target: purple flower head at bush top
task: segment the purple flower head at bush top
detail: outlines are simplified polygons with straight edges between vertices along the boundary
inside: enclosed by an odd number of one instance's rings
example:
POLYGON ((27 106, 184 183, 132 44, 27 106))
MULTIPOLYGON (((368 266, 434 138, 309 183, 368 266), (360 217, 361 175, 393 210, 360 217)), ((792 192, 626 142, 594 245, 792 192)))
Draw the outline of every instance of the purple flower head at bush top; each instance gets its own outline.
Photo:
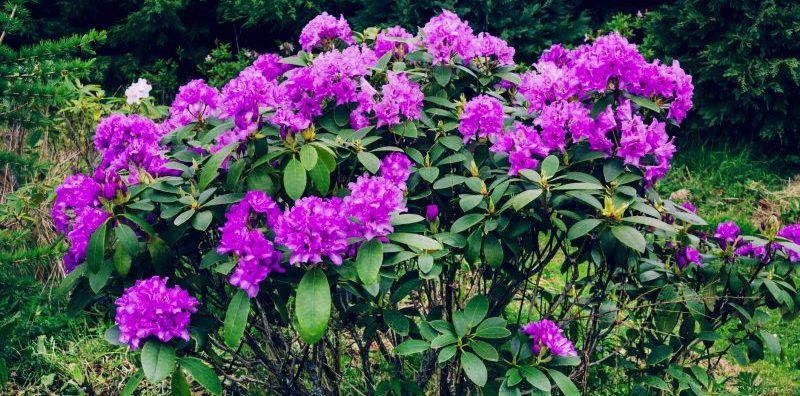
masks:
POLYGON ((678 251, 675 255, 676 262, 679 268, 682 269, 686 267, 690 263, 694 264, 698 266, 703 266, 701 257, 699 252, 693 247, 688 246, 678 251))
POLYGON ((521 331, 529 335, 533 341, 533 351, 535 355, 539 354, 543 347, 547 348, 550 352, 557 356, 578 356, 571 341, 562 335, 562 330, 555 323, 546 319, 529 323, 522 327, 521 331))
POLYGON ((411 82, 406 74, 401 74, 389 71, 387 75, 388 82, 382 88, 382 100, 374 106, 378 127, 385 126, 391 126, 400 124, 400 114, 409 119, 415 120, 420 118, 423 105, 423 100, 424 96, 418 84, 411 82))
POLYGON ((399 26, 395 26, 386 29, 377 34, 374 48, 376 56, 379 58, 388 52, 392 52, 395 59, 401 59, 412 50, 408 43, 414 40, 414 36, 409 33, 403 28, 399 26), (405 42, 396 41, 392 39, 402 39, 407 41, 405 42))
POLYGON ((327 42, 339 39, 348 44, 353 44, 352 33, 348 23, 342 16, 338 19, 324 12, 311 20, 302 30, 300 36, 299 41, 303 50, 310 52, 315 48, 323 48, 327 42))
MULTIPOLYGON (((770 257, 768 253, 766 245, 762 245, 756 246, 754 243, 750 242, 738 247, 733 253, 738 256, 750 257, 758 259, 765 263, 769 262, 770 257)), ((782 247, 777 243, 771 245, 770 251, 774 252, 782 247)))
POLYGON ((219 102, 220 118, 225 119, 230 118, 234 119, 236 129, 252 133, 257 127, 261 108, 269 107, 276 108, 280 102, 281 93, 277 83, 264 77, 261 72, 252 68, 246 68, 235 78, 229 81, 222 89, 219 102))
POLYGON ((350 236, 354 237, 363 238, 367 240, 384 237, 392 232, 391 213, 401 213, 406 211, 403 194, 404 183, 399 185, 392 180, 382 177, 362 175, 354 182, 349 184, 350 195, 344 198, 344 208, 347 217, 355 219, 356 223, 352 225, 350 236))
POLYGON ((170 117, 163 122, 159 127, 162 135, 167 133, 173 130, 187 125, 193 122, 204 122, 210 117, 215 116, 217 112, 219 91, 215 88, 207 85, 203 79, 194 79, 180 88, 173 101, 170 108, 170 117))
POLYGON ((82 174, 76 174, 66 178, 64 182, 55 189, 56 196, 51 210, 51 214, 56 230, 62 233, 67 233, 74 210, 86 207, 99 207, 100 203, 98 198, 102 192, 101 187, 94 179, 82 174))
POLYGON ((76 210, 72 229, 67 234, 67 238, 70 243, 70 247, 64 257, 65 272, 69 273, 85 260, 88 246, 92 233, 104 223, 109 217, 109 213, 103 210, 92 207, 84 207, 76 210))
POLYGON ((341 265, 343 258, 348 246, 348 238, 350 230, 350 223, 345 214, 342 200, 336 197, 324 199, 312 196, 302 198, 296 201, 293 207, 284 211, 283 215, 279 219, 275 227, 275 242, 290 249, 291 253, 290 264, 308 263, 320 263, 325 256, 336 265, 341 265))
POLYGON ((499 100, 493 97, 485 95, 480 95, 471 99, 465 104, 463 112, 460 119, 459 130, 463 137, 465 143, 474 137, 487 137, 501 134, 503 129, 503 107, 499 100))
POLYGON ((249 68, 259 72, 262 76, 268 80, 275 80, 285 72, 293 67, 292 65, 281 62, 282 58, 278 55, 270 53, 266 53, 259 56, 249 68))
MULTIPOLYGON (((777 234, 777 236, 785 238, 792 242, 796 245, 800 245, 800 224, 794 224, 783 227, 777 234)), ((789 258, 792 263, 800 261, 800 252, 797 247, 792 247, 784 246, 784 250, 786 251, 789 258)))
POLYGON ((128 184, 137 184, 139 180, 139 170, 158 176, 176 173, 164 166, 168 161, 165 157, 165 148, 160 145, 161 134, 157 125, 151 120, 137 114, 128 116, 116 113, 105 118, 98 124, 95 134, 95 147, 102 155, 102 160, 97 169, 106 173, 124 171, 129 171, 128 184))
POLYGON ((380 171, 381 176, 391 181, 405 189, 405 184, 409 177, 411 172, 411 161, 405 154, 398 152, 393 152, 384 157, 381 162, 380 171))
POLYGON ((126 289, 122 296, 116 300, 116 314, 115 321, 119 329, 119 341, 128 345, 133 349, 138 349, 142 342, 152 335, 156 337, 163 343, 178 338, 188 341, 189 337, 188 327, 191 313, 196 312, 198 301, 179 286, 167 287, 168 278, 162 278, 155 276, 146 280, 137 280, 134 285, 126 289))
POLYGON ((471 57, 472 47, 472 42, 474 38, 473 31, 467 22, 461 20, 457 15, 452 12, 444 9, 441 14, 430 19, 422 29, 423 38, 422 44, 433 57, 433 64, 448 64, 454 55, 457 55, 463 59, 465 63, 469 61, 471 57))
POLYGON ((727 221, 719 224, 716 229, 714 236, 718 243, 722 249, 726 249, 730 246, 734 247, 738 246, 737 240, 741 233, 740 228, 732 221, 727 221))
POLYGON ((482 32, 473 40, 471 52, 472 57, 490 58, 497 62, 498 65, 515 65, 514 57, 515 49, 508 45, 506 41, 487 33, 482 32))
POLYGON ((433 204, 426 206, 426 218, 429 222, 433 222, 438 218, 439 214, 439 210, 437 205, 433 204))
POLYGON ((281 253, 275 250, 272 243, 266 239, 261 231, 251 226, 251 222, 257 222, 258 216, 251 216, 253 212, 265 215, 264 223, 269 226, 276 224, 281 213, 276 203, 265 193, 261 191, 249 191, 241 201, 231 206, 226 215, 226 221, 221 230, 220 244, 217 250, 220 254, 234 253, 238 258, 238 264, 231 275, 229 280, 231 284, 244 290, 251 298, 256 296, 259 291, 259 284, 272 272, 285 272, 280 265, 281 253))

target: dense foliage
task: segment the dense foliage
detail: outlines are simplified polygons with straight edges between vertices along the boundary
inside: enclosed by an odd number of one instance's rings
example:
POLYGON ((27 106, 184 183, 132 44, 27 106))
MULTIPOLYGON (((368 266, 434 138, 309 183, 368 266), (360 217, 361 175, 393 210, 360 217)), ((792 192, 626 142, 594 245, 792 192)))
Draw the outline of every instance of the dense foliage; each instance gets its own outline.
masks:
POLYGON ((690 0, 677 2, 647 14, 643 24, 644 46, 661 59, 680 59, 683 67, 695 77, 697 105, 696 121, 691 120, 686 124, 697 133, 706 133, 710 127, 730 137, 748 136, 782 143, 790 152, 800 144, 800 116, 795 110, 800 91, 800 32, 797 25, 800 18, 800 3, 788 1, 712 1, 690 0))
POLYGON ((140 81, 126 91, 131 108, 103 119, 94 139, 100 157, 93 174, 70 176, 57 191, 52 220, 72 244, 65 258, 73 307, 116 300, 115 325, 107 334, 109 340, 141 349, 142 372, 125 388, 132 392, 144 376, 155 383, 171 376, 174 392, 188 392, 187 374, 213 394, 224 386, 303 394, 341 392, 342 361, 358 368, 363 380, 352 385, 369 393, 456 393, 481 388, 490 393, 559 392, 570 395, 587 388, 587 375, 602 366, 623 370, 632 380, 632 392, 682 391, 700 395, 718 387, 714 369, 729 350, 741 364, 761 359, 765 350, 781 351, 776 336, 760 329, 769 308, 793 317, 799 300, 792 275, 800 250, 800 227, 765 223, 760 237, 742 236, 735 223, 723 223, 709 236, 690 202, 674 203, 658 196, 652 186, 667 173, 675 148, 666 128, 682 121, 692 105, 692 79, 677 64, 650 63, 620 35, 609 34, 572 50, 553 45, 530 70, 515 65, 514 49, 497 37, 479 32, 446 10, 413 34, 399 27, 354 33, 345 19, 322 13, 306 25, 299 37, 302 50, 289 58, 265 53, 219 90, 198 79, 180 88, 167 118, 157 123, 137 112, 150 87, 140 81), (542 282, 544 271, 556 269, 562 284, 542 282))

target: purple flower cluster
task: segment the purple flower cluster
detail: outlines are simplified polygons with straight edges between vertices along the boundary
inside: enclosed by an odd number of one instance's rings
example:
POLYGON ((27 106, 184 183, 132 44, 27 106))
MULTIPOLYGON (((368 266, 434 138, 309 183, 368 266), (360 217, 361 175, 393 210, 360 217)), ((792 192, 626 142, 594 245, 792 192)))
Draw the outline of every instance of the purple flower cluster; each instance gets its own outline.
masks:
MULTIPOLYGON (((349 184, 350 194, 343 201, 344 212, 348 217, 357 220, 352 226, 351 236, 359 237, 368 240, 385 236, 392 232, 391 213, 401 213, 407 210, 404 204, 403 190, 405 189, 405 183, 399 184, 394 180, 388 178, 362 175, 356 181, 349 184)), ((388 172, 397 178, 398 172, 388 172)))
POLYGON ((734 248, 739 246, 741 242, 739 238, 741 231, 734 221, 729 221, 718 224, 715 232, 714 237, 719 245, 723 250, 728 248, 729 246, 734 248))
POLYGON ((433 64, 447 64, 451 62, 453 56, 456 55, 462 58, 467 63, 471 58, 474 35, 472 29, 467 22, 463 21, 454 13, 444 9, 441 14, 432 18, 422 29, 423 40, 423 44, 427 50, 433 57, 433 64))
POLYGON ((420 118, 424 96, 420 89, 419 85, 409 80, 407 75, 389 72, 387 76, 387 84, 383 85, 381 101, 374 106, 378 127, 384 126, 392 126, 400 123, 400 115, 402 114, 406 119, 415 120, 420 118))
MULTIPOLYGON (((777 234, 778 237, 784 238, 790 241, 796 245, 800 245, 800 224, 793 224, 785 227, 780 230, 777 234)), ((797 248, 793 248, 785 247, 788 256, 790 261, 794 263, 800 261, 800 251, 797 250, 797 248)))
POLYGON ((468 101, 464 106, 463 112, 460 118, 459 130, 464 138, 465 143, 474 137, 483 137, 494 136, 502 134, 503 128, 503 108, 501 102, 496 98, 486 95, 479 95, 468 101))
POLYGON ((291 253, 290 264, 306 263, 320 263, 326 257, 337 266, 341 264, 348 246, 351 224, 342 211, 342 201, 338 196, 325 199, 311 196, 297 200, 292 208, 286 210, 277 223, 275 229, 275 242, 290 249, 291 253))
POLYGON ((405 184, 410 176, 411 170, 411 161, 407 156, 399 152, 393 152, 384 157, 380 166, 380 175, 398 185, 402 185, 405 189, 405 184))
MULTIPOLYGON (((142 171, 150 175, 159 176, 175 173, 164 166, 168 161, 164 155, 165 149, 160 143, 161 134, 158 127, 152 120, 136 114, 128 116, 121 114, 113 114, 101 121, 97 127, 94 140, 96 149, 101 153, 102 159, 96 170, 106 177, 124 170, 128 172, 127 183, 132 184, 138 184, 142 175, 142 171)), ((99 181, 104 178, 96 176, 99 181)))
POLYGON ((232 205, 226 215, 226 222, 221 229, 220 243, 217 251, 221 254, 235 254, 238 259, 238 264, 231 275, 229 280, 231 284, 245 291, 251 298, 256 296, 259 291, 259 284, 272 272, 285 272, 280 265, 281 253, 275 250, 273 244, 265 238, 263 233, 252 224, 258 224, 258 219, 252 213, 259 214, 265 217, 264 221, 267 226, 273 226, 277 221, 280 215, 280 210, 277 205, 266 193, 259 191, 249 191, 239 203, 232 205))
POLYGON ((195 313, 198 301, 179 286, 167 287, 168 278, 162 278, 155 276, 146 280, 137 280, 134 285, 126 289, 122 296, 116 300, 116 314, 115 321, 119 329, 119 341, 128 345, 133 349, 137 349, 145 339, 151 336, 157 337, 163 343, 178 338, 188 341, 189 337, 188 327, 191 313, 195 313))
POLYGON ((701 257, 699 252, 694 247, 688 246, 687 247, 680 249, 675 255, 676 262, 679 268, 684 269, 687 265, 691 263, 697 266, 703 266, 701 257))
POLYGON ((159 126, 163 134, 194 122, 204 122, 209 118, 217 115, 218 101, 219 92, 216 88, 208 86, 204 80, 200 79, 196 79, 179 88, 178 92, 170 107, 170 117, 159 126))
POLYGON ((539 355, 544 347, 552 353, 557 356, 578 356, 571 341, 564 336, 562 330, 553 322, 546 319, 529 323, 521 328, 522 332, 529 335, 533 342, 533 351, 535 355, 539 355))
POLYGON ((670 107, 666 117, 677 123, 681 122, 692 105, 693 88, 690 77, 684 73, 676 61, 670 67, 656 62, 648 63, 639 53, 635 46, 616 33, 598 38, 595 42, 569 51, 557 44, 545 52, 532 70, 523 74, 518 90, 527 102, 529 113, 533 115, 536 129, 517 128, 508 132, 517 136, 503 137, 500 132, 492 138, 497 143, 492 151, 509 153, 512 172, 539 164, 535 156, 543 156, 555 151, 563 151, 569 142, 587 141, 591 149, 620 157, 628 164, 644 168, 646 180, 650 183, 665 176, 675 149, 673 141, 666 133, 666 123, 656 120, 645 121, 641 108, 629 99, 621 98, 594 117, 589 115, 597 95, 606 95, 608 91, 619 89, 632 95, 652 98, 656 103, 670 107))
POLYGON ((394 26, 382 31, 377 35, 374 48, 375 55, 379 58, 388 52, 393 52, 392 58, 396 59, 402 59, 405 55, 411 51, 412 47, 407 43, 415 41, 414 36, 409 33, 403 28, 399 26, 394 26), (406 42, 397 41, 395 40, 403 40, 406 42))
POLYGON ((514 57, 515 49, 507 44, 507 42, 488 33, 482 32, 472 41, 471 55, 476 58, 480 58, 495 59, 498 65, 515 65, 514 57))
POLYGON ((353 44, 352 33, 348 23, 342 16, 338 19, 324 12, 310 21, 302 30, 300 36, 299 41, 303 50, 310 52, 316 48, 323 48, 330 49, 334 40, 339 39, 348 44, 353 44))

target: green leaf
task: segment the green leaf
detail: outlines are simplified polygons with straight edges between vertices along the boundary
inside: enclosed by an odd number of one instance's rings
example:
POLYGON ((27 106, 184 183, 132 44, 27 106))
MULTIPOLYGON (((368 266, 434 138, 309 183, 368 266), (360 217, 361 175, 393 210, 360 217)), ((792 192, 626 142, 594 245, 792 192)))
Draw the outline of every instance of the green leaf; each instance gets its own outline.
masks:
POLYGON ((437 241, 428 237, 421 235, 409 233, 394 233, 388 235, 387 238, 392 241, 404 244, 422 250, 438 250, 442 249, 442 245, 437 241))
POLYGON ((91 234, 87 249, 86 260, 91 271, 89 272, 98 272, 102 265, 104 259, 104 255, 106 236, 107 226, 108 222, 106 221, 91 234))
POLYGON ((401 335, 407 335, 409 331, 409 326, 410 326, 408 318, 404 315, 398 311, 392 310, 383 310, 383 319, 386 324, 392 329, 396 332, 401 335))
POLYGON ((250 300, 247 294, 242 290, 238 290, 232 299, 227 309, 224 324, 223 332, 225 344, 232 348, 238 347, 245 330, 249 316, 250 306, 250 300))
POLYGON ((155 231, 149 223, 144 219, 131 213, 128 213, 123 216, 140 227, 140 229, 149 235, 154 235, 155 231))
POLYGON ((576 223, 567 231, 567 237, 570 241, 576 239, 585 235, 602 223, 602 220, 596 219, 584 219, 576 223))
POLYGON ((421 272, 426 274, 430 272, 433 267, 434 263, 434 259, 432 255, 428 254, 421 254, 418 259, 418 265, 421 272))
POLYGON ((625 245, 641 253, 645 252, 646 246, 646 241, 640 232, 633 227, 622 225, 612 226, 611 230, 612 234, 621 242, 625 245))
POLYGON ((670 389, 667 383, 662 379, 658 377, 648 375, 638 379, 639 382, 647 386, 666 391, 669 391, 670 389))
POLYGON ((455 355, 457 351, 457 345, 452 345, 442 348, 440 351, 437 358, 437 363, 441 364, 452 359, 455 355))
POLYGON ((641 96, 637 96, 631 95, 630 100, 641 107, 643 107, 658 113, 662 112, 661 111, 660 107, 654 102, 648 98, 641 96))
POLYGON ((479 223, 485 218, 484 214, 473 213, 465 215, 456 220, 453 224, 450 231, 454 233, 458 233, 466 230, 474 226, 479 223))
POLYGON ((543 194, 541 189, 535 189, 533 190, 527 190, 520 193, 511 198, 508 202, 515 210, 519 211, 526 206, 543 194))
POLYGON ((160 382, 166 378, 174 371, 176 361, 175 350, 171 345, 162 343, 156 340, 151 339, 145 343, 141 353, 141 362, 142 368, 146 377, 151 383, 155 384, 160 382))
POLYGON ((559 165, 559 158, 553 155, 550 155, 543 160, 541 164, 541 172, 545 177, 551 178, 558 171, 559 165))
POLYGON ((191 391, 187 380, 182 370, 178 370, 173 373, 171 381, 171 392, 172 396, 191 396, 191 391))
POLYGON ((309 173, 312 181, 318 192, 322 195, 326 195, 330 186, 330 174, 327 168, 322 161, 318 161, 316 165, 309 173))
POLYGON ((596 120, 598 118, 599 114, 603 112, 613 103, 614 99, 614 95, 606 95, 596 101, 592 108, 590 112, 590 117, 596 120))
POLYGON ((579 396, 581 395, 578 389, 575 385, 567 376, 556 370, 548 369, 548 373, 555 383, 565 396, 579 396))
POLYGON ((369 152, 362 151, 357 154, 358 161, 371 173, 375 174, 379 170, 380 166, 380 161, 377 156, 369 152))
POLYGON ((139 250, 139 241, 134 231, 128 225, 123 223, 118 223, 115 229, 116 237, 125 249, 130 255, 136 255, 139 250))
POLYGON ((232 143, 211 156, 207 162, 203 165, 199 175, 198 184, 199 190, 203 190, 217 177, 218 171, 222 163, 227 158, 238 143, 232 143))
POLYGON ((779 342, 776 336, 766 330, 761 330, 760 333, 765 345, 767 346, 771 353, 777 355, 781 355, 781 347, 779 342))
POLYGON ((185 357, 179 359, 180 366, 186 370, 191 375, 193 379, 213 395, 217 396, 222 394, 222 386, 219 378, 213 369, 200 359, 193 357, 185 357))
POLYGON ((443 65, 435 66, 433 70, 434 78, 439 85, 444 87, 449 83, 452 73, 451 69, 448 67, 443 65))
POLYGON ((488 311, 489 306, 489 302, 486 296, 480 295, 476 295, 468 301, 464 309, 464 316, 470 328, 474 328, 480 324, 483 320, 488 311))
POLYGON ((552 387, 550 381, 541 370, 531 366, 524 366, 519 368, 520 372, 527 382, 538 389, 545 392, 549 392, 552 387))
POLYGON ((481 387, 486 385, 488 373, 485 365, 481 359, 471 352, 463 352, 461 355, 461 365, 466 375, 472 382, 481 387))
POLYGON ((673 226, 666 223, 658 219, 650 217, 642 216, 630 216, 622 219, 622 221, 632 223, 645 225, 653 227, 667 231, 673 233, 677 231, 673 226))
POLYGON ((284 172, 283 183, 287 195, 293 200, 297 200, 302 196, 306 186, 307 181, 306 172, 301 163, 297 159, 293 158, 288 162, 284 172))
POLYGON ((378 282, 380 270, 383 260, 383 244, 377 239, 372 239, 361 246, 358 250, 356 261, 356 267, 359 277, 364 285, 370 285, 378 282))
POLYGON ((437 167, 425 167, 418 169, 418 173, 422 179, 430 183, 434 182, 438 177, 440 172, 437 167))
POLYGON ((497 350, 490 344, 483 341, 477 340, 471 340, 468 345, 479 356, 483 359, 489 361, 495 362, 499 360, 499 354, 497 350))
POLYGON ((196 213, 194 209, 190 209, 186 211, 177 216, 174 220, 174 225, 179 226, 183 224, 193 217, 192 216, 196 213))
POLYGON ((496 268, 500 267, 502 265, 504 258, 504 251, 500 240, 494 236, 490 234, 485 237, 483 243, 483 250, 484 256, 487 262, 491 267, 496 268))
POLYGON ((108 262, 104 262, 100 268, 97 272, 91 272, 88 274, 89 282, 91 288, 96 294, 100 292, 107 283, 115 267, 108 262))
POLYGON ((438 349, 450 345, 454 344, 459 340, 454 334, 450 333, 445 333, 438 336, 431 341, 430 348, 434 349, 438 349))
POLYGON ((398 345, 394 350, 395 355, 404 356, 420 353, 431 348, 428 343, 424 341, 420 340, 415 340, 411 339, 413 340, 408 340, 398 345))
POLYGON ((132 396, 138 387, 144 377, 142 370, 138 370, 129 378, 119 396, 132 396))
POLYGON ((433 185, 433 189, 442 189, 451 188, 458 185, 462 184, 466 179, 466 177, 459 175, 449 174, 436 181, 433 185))
POLYGON ((324 272, 318 268, 314 268, 307 272, 301 280, 298 286, 295 301, 295 311, 299 334, 307 344, 314 344, 322 338, 327 328, 331 310, 331 297, 330 290, 327 278, 324 272))
POLYGON ((123 277, 127 276, 130 270, 132 262, 132 258, 130 254, 120 245, 115 250, 114 256, 113 258, 114 268, 119 275, 123 277))
POLYGON ((445 136, 437 140, 441 144, 446 147, 454 151, 460 151, 463 146, 463 141, 461 137, 453 135, 448 135, 450 136, 445 136))
POLYGON ((660 345, 653 348, 650 353, 646 358, 647 365, 652 366, 657 364, 667 359, 672 353, 672 348, 668 345, 660 345))
POLYGON ((197 213, 194 217, 192 221, 192 225, 195 229, 200 231, 204 231, 208 228, 210 224, 213 219, 213 214, 209 211, 202 211, 197 213))

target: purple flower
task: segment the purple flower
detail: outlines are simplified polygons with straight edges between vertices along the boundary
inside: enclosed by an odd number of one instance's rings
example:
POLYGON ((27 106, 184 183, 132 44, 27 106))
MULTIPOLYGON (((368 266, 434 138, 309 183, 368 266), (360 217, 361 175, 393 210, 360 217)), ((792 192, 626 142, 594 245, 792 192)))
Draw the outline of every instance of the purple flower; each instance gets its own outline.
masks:
POLYGON ((249 191, 241 201, 231 206, 226 214, 226 221, 221 230, 221 237, 217 251, 221 254, 235 254, 238 259, 238 263, 229 280, 231 284, 245 291, 251 299, 259 293, 259 284, 272 272, 285 272, 280 263, 281 255, 256 227, 258 223, 258 216, 252 216, 251 211, 260 214, 264 214, 264 224, 268 226, 275 226, 281 213, 277 205, 266 193, 259 191, 249 191))
POLYGON ((137 349, 145 339, 151 336, 155 336, 162 342, 168 342, 174 338, 178 338, 188 341, 189 337, 188 327, 191 313, 196 312, 198 301, 179 286, 167 287, 168 278, 162 278, 155 276, 146 280, 137 280, 134 285, 126 289, 122 296, 116 300, 116 314, 115 321, 119 329, 119 341, 127 344, 133 349, 137 349))
POLYGON ((324 12, 311 20, 302 30, 300 36, 299 41, 303 50, 310 52, 315 48, 327 48, 326 43, 329 43, 338 38, 348 44, 353 44, 352 33, 347 21, 340 15, 339 20, 325 12, 324 12))
POLYGON ((703 266, 700 254, 694 247, 688 246, 678 251, 675 255, 675 257, 678 267, 681 269, 685 268, 690 262, 696 265, 701 267, 703 266))
POLYGON ((683 208, 692 213, 697 213, 697 210, 695 206, 690 201, 686 201, 681 204, 681 205, 683 208))
POLYGON ((231 80, 223 87, 219 101, 220 112, 219 116, 224 119, 233 118, 235 123, 235 129, 242 131, 245 137, 257 129, 261 109, 266 107, 277 108, 283 95, 275 81, 265 78, 260 71, 252 68, 246 68, 235 78, 231 80))
POLYGON ((320 263, 325 256, 336 265, 341 265, 343 258, 348 246, 348 241, 351 225, 345 213, 342 200, 336 197, 325 199, 311 196, 298 199, 291 209, 287 209, 279 219, 275 227, 275 242, 290 249, 291 253, 290 264, 309 263, 320 263))
POLYGON ((175 129, 182 127, 196 121, 203 122, 217 113, 219 92, 216 88, 208 86, 203 79, 196 79, 179 88, 178 92, 170 107, 170 117, 161 124, 161 133, 164 134, 175 129))
POLYGON ((295 66, 281 62, 282 58, 276 54, 266 53, 267 54, 260 55, 249 68, 259 72, 262 76, 268 80, 276 80, 286 71, 293 68, 295 66))
POLYGON ((85 260, 89 241, 93 232, 103 224, 110 216, 106 211, 92 207, 83 207, 76 210, 72 229, 67 234, 67 238, 70 243, 70 247, 64 257, 65 268, 65 272, 69 273, 81 263, 85 260))
POLYGON ((457 15, 452 12, 444 9, 441 14, 432 18, 422 29, 423 38, 422 43, 427 50, 433 57, 433 64, 448 64, 454 55, 457 55, 463 59, 465 63, 469 61, 471 57, 472 43, 474 37, 472 29, 467 22, 461 20, 457 15))
POLYGON ((536 128, 524 125, 518 122, 515 125, 513 130, 508 131, 504 134, 495 136, 495 142, 489 151, 498 152, 508 152, 510 165, 509 175, 517 175, 520 170, 525 169, 534 169, 539 165, 539 160, 533 157, 544 157, 548 155, 550 150, 543 142, 536 128))
POLYGON ((384 125, 389 126, 400 124, 400 116, 401 114, 408 119, 415 120, 420 118, 423 105, 423 100, 424 96, 420 89, 419 85, 409 80, 407 74, 401 74, 389 71, 387 75, 388 82, 382 88, 382 100, 373 107, 377 118, 377 126, 380 127, 384 125))
POLYGON ((160 145, 161 134, 157 125, 151 120, 136 114, 128 116, 121 114, 115 113, 102 120, 97 127, 94 140, 96 149, 101 153, 102 159, 97 169, 102 174, 121 171, 128 172, 128 184, 137 184, 141 176, 140 171, 159 176, 172 174, 176 171, 163 167, 168 161, 165 156, 165 148, 160 145))
POLYGON ((405 154, 398 152, 393 152, 382 159, 380 167, 380 172, 381 176, 393 182, 404 190, 406 189, 405 184, 409 177, 411 172, 411 161, 405 154))
MULTIPOLYGON (((794 224, 786 226, 780 230, 777 234, 778 237, 782 237, 792 242, 796 245, 800 245, 800 224, 794 224)), ((796 262, 800 261, 800 251, 793 247, 784 246, 784 250, 786 251, 791 262, 796 262)))
POLYGON ((737 240, 741 233, 740 229, 732 220, 727 222, 721 223, 717 226, 714 236, 722 249, 726 249, 730 246, 735 247, 739 245, 737 240))
POLYGON ((487 33, 482 32, 473 40, 472 45, 471 54, 473 57, 492 58, 497 62, 497 65, 515 65, 514 59, 515 49, 509 46, 506 41, 487 33))
POLYGON ((399 26, 394 26, 382 31, 377 35, 374 48, 375 54, 378 58, 382 57, 386 52, 393 52, 393 58, 398 59, 402 59, 405 55, 411 51, 411 47, 405 42, 396 41, 391 39, 402 39, 411 42, 415 37, 399 26))
POLYGON ((438 206, 434 204, 433 204, 426 206, 426 218, 429 222, 433 222, 438 218, 439 212, 438 206))
POLYGON ((466 103, 460 119, 459 130, 463 137, 465 143, 474 137, 486 137, 501 134, 503 129, 503 108, 501 102, 497 99, 493 97, 485 95, 480 95, 473 98, 466 103))
POLYGON ((68 233, 72 210, 89 206, 93 207, 97 207, 101 204, 98 199, 101 193, 101 187, 94 179, 82 174, 77 174, 72 176, 67 177, 63 183, 56 188, 56 195, 51 212, 51 216, 57 231, 64 233, 68 233))
POLYGON ((571 341, 562 335, 562 330, 555 323, 546 319, 529 323, 522 327, 521 331, 529 335, 533 341, 533 353, 538 356, 543 348, 547 348, 552 353, 557 356, 578 356, 571 341))
MULTIPOLYGON (((737 256, 752 257, 760 260, 765 263, 769 260, 769 256, 767 253, 766 245, 757 246, 750 242, 737 248, 733 253, 737 256)), ((770 250, 774 252, 775 251, 780 249, 782 247, 778 244, 772 244, 770 250)))
POLYGON ((406 211, 403 194, 402 186, 387 178, 363 175, 354 182, 349 184, 350 195, 344 198, 344 210, 348 217, 355 220, 355 224, 352 224, 351 236, 368 240, 383 237, 392 232, 391 213, 401 213, 406 211))

